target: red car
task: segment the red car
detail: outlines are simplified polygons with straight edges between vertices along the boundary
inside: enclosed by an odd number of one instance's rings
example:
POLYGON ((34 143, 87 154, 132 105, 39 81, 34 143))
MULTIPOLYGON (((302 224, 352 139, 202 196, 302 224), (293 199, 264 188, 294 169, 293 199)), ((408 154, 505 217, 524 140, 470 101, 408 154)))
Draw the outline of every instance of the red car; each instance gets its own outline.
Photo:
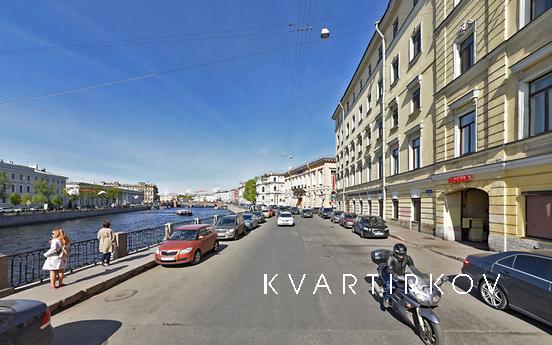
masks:
POLYGON ((186 263, 197 264, 200 262, 203 255, 211 251, 217 252, 219 249, 219 243, 217 239, 217 235, 211 225, 203 224, 194 224, 176 228, 170 238, 161 244, 157 249, 155 253, 155 262, 162 265, 170 265, 186 263))

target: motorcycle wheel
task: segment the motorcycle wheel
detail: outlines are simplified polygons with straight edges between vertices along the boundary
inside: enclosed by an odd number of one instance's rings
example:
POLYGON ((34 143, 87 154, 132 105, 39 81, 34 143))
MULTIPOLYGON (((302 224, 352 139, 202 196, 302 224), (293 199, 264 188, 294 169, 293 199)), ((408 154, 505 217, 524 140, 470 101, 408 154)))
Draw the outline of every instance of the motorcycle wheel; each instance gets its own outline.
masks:
POLYGON ((418 325, 418 329, 419 335, 424 344, 429 345, 440 345, 444 344, 443 332, 440 325, 432 322, 424 317, 422 317, 423 327, 425 329, 422 329, 421 325, 418 325))

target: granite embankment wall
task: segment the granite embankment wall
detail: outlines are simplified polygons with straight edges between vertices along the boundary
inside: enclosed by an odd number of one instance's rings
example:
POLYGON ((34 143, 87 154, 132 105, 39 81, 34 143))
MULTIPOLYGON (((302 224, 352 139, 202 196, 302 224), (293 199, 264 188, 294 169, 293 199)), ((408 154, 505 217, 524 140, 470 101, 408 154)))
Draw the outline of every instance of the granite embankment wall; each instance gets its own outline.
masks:
POLYGON ((147 206, 141 206, 139 207, 135 207, 125 208, 121 207, 115 208, 110 208, 95 210, 77 210, 52 212, 28 215, 22 215, 0 216, 0 228, 5 227, 50 222, 55 222, 65 220, 99 216, 146 210, 150 208, 147 206))

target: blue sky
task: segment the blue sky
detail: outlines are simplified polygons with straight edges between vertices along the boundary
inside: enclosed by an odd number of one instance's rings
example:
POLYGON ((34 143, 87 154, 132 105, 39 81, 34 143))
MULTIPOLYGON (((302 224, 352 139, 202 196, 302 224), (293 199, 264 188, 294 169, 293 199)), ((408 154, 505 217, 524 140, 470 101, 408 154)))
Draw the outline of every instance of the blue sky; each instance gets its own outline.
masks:
POLYGON ((149 181, 157 183, 161 192, 234 187, 241 181, 268 171, 283 170, 322 156, 335 156, 333 123, 330 118, 373 32, 373 24, 383 13, 387 1, 321 0, 103 1, 12 1, 4 3, 0 16, 0 127, 0 157, 21 164, 39 164, 72 180, 98 181, 115 180, 128 182, 149 181), (169 70, 177 71, 59 95, 52 94, 169 70), (319 40, 321 26, 329 26, 332 40, 319 40), (312 31, 296 32, 296 27, 312 26, 312 31), (294 155, 292 160, 281 157, 283 153, 294 155))

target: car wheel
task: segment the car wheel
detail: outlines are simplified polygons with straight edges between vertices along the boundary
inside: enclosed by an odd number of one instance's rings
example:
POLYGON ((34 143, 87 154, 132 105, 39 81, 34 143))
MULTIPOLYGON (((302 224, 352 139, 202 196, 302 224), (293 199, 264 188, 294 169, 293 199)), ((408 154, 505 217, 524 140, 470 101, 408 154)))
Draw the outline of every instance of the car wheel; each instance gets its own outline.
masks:
POLYGON ((194 255, 193 264, 195 265, 199 264, 199 263, 201 260, 201 251, 198 249, 194 255))
POLYGON ((503 290, 497 284, 493 290, 492 287, 496 283, 493 281, 488 281, 488 285, 483 279, 479 286, 479 292, 480 296, 485 303, 495 309, 501 310, 505 309, 508 303, 507 297, 503 290))
POLYGON ((220 248, 219 249, 219 244, 218 240, 216 241, 215 241, 213 249, 213 252, 218 252, 220 248))

